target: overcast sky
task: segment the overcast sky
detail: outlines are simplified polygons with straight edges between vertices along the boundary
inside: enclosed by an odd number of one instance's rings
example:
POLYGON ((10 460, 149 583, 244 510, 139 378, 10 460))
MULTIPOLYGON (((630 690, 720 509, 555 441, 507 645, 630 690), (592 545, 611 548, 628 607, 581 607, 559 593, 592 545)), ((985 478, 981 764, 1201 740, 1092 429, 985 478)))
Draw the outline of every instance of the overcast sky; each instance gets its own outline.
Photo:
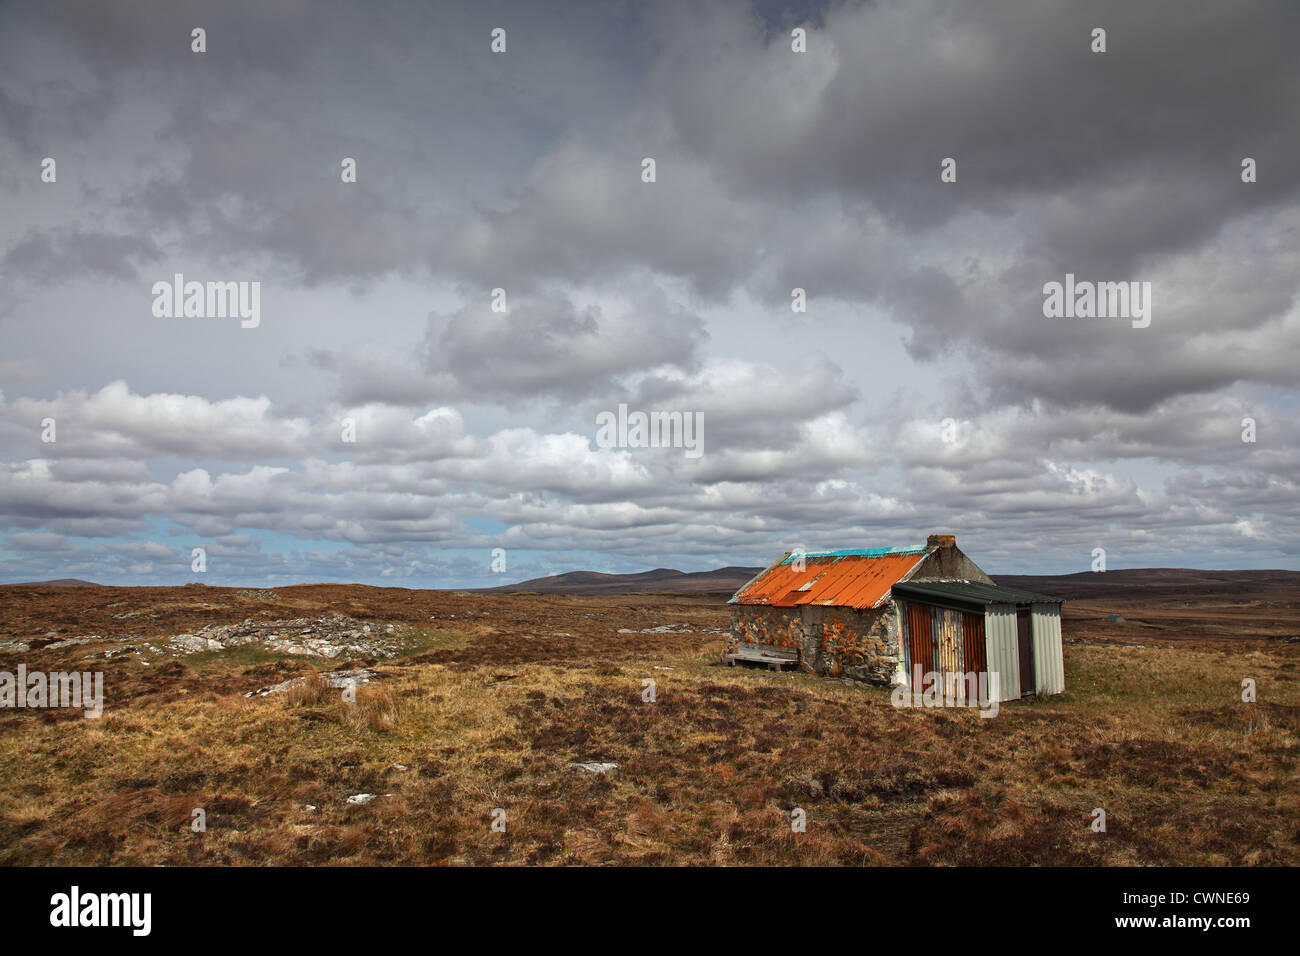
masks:
POLYGON ((990 573, 1088 571, 1101 547, 1109 567, 1300 568, 1300 5, 1287 2, 1116 2, 631 3, 88 2, 0 4, 0 582, 73 576, 113 584, 359 582, 425 587, 483 586, 584 567, 615 572, 766 564, 787 550, 911 545, 944 531, 990 573), (597 416, 620 407, 702 416, 702 454, 598 442, 597 416), (1150 282, 1150 320, 1045 316, 1045 283, 1150 282), (261 319, 155 316, 155 282, 259 282, 261 319), (206 572, 192 572, 193 548, 206 550, 206 572))

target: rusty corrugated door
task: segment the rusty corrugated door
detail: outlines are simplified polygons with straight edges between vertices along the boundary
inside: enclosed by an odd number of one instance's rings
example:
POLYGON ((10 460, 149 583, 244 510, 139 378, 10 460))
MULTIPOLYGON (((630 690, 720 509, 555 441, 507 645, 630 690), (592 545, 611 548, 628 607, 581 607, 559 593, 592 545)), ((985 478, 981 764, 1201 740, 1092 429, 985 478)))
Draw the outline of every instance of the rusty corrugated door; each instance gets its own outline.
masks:
POLYGON ((984 623, 984 614, 963 612, 963 668, 966 673, 983 673, 987 670, 984 623))
POLYGON ((922 678, 935 670, 934 663, 934 650, 930 606, 907 602, 907 614, 911 671, 908 676, 909 682, 913 680, 916 669, 919 667, 922 678))

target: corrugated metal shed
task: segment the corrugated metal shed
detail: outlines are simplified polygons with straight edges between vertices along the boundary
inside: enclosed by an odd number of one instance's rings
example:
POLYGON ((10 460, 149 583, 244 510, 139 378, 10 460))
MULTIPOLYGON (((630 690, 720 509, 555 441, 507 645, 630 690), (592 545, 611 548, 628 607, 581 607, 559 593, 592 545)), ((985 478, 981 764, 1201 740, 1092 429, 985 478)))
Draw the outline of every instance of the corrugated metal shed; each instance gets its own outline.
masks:
POLYGON ((760 575, 732 598, 730 603, 792 608, 807 605, 821 605, 866 609, 878 606, 896 583, 924 559, 927 550, 923 547, 914 547, 810 553, 802 556, 802 567, 798 556, 791 554, 760 575))
MULTIPOLYGON (((932 606, 935 614, 954 614, 958 611, 984 613, 985 666, 990 675, 997 675, 997 699, 1014 701, 1024 693, 1054 694, 1065 691, 1060 616, 1061 599, 1022 590, 969 582, 922 581, 899 583, 892 588, 893 596, 907 602, 909 624, 930 619, 925 607, 932 606), (1031 623, 1028 630, 1023 650, 1032 660, 1032 669, 1025 670, 1025 683, 1022 688, 1021 673, 1021 652, 1019 616, 1027 614, 1031 623)), ((929 659, 913 651, 910 658, 923 657, 922 664, 929 664, 929 659)), ((948 662, 934 661, 936 666, 948 662)))
POLYGON ((894 589, 897 594, 904 597, 911 597, 931 602, 942 602, 962 607, 981 608, 995 604, 1010 604, 1015 605, 1041 603, 1059 605, 1064 603, 1062 599, 1017 589, 972 582, 923 581, 899 583, 894 589))

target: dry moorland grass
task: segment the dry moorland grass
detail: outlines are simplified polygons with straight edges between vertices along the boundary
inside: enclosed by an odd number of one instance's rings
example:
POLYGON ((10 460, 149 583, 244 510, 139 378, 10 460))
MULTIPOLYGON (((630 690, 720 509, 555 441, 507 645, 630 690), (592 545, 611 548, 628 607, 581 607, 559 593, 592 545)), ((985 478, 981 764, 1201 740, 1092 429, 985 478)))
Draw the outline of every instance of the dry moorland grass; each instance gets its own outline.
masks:
MULTIPOLYGON (((108 692, 104 718, 87 721, 63 712, 0 711, 0 861, 9 864, 1041 864, 1296 864, 1300 859, 1300 794, 1297 787, 1300 645, 1269 642, 1166 648, 1066 646, 1067 694, 1005 705, 993 720, 962 709, 897 710, 884 689, 719 665, 726 607, 703 598, 478 596, 434 595, 390 600, 388 590, 335 588, 336 593, 293 588, 296 615, 341 606, 378 620, 437 621, 410 655, 393 661, 314 661, 321 668, 369 666, 380 675, 347 703, 305 659, 264 661, 214 652, 148 667, 127 658, 102 663, 108 692), (243 693, 296 674, 309 678, 286 693, 247 699, 243 693), (680 621, 696 630, 684 634, 617 633, 680 621), (576 762, 616 762, 607 775, 577 770, 576 762), (1241 680, 1257 681, 1258 703, 1241 702, 1241 680), (1106 809, 1106 833, 1091 831, 1093 808, 1106 809), (807 832, 791 832, 792 809, 806 811, 807 832), (190 829, 195 807, 206 812, 206 833, 190 829), (646 678, 657 682, 655 703, 641 700, 646 678), (494 809, 505 809, 505 832, 492 830, 494 809), (359 792, 377 795, 364 805, 346 802, 359 792)), ((247 613, 216 588, 204 619, 247 613)))

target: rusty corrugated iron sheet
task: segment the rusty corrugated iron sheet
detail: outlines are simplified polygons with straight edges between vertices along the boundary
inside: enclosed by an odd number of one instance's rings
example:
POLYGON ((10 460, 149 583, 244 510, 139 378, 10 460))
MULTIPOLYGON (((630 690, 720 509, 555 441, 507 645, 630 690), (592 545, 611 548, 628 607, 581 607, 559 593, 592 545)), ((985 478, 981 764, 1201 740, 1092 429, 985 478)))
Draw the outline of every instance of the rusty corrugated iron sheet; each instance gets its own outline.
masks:
POLYGON ((826 552, 804 555, 802 571, 796 555, 789 556, 752 582, 731 599, 731 603, 793 608, 805 605, 836 606, 864 609, 878 606, 892 587, 923 559, 926 549, 922 547, 826 552))
POLYGON ((913 672, 918 670, 921 675, 934 671, 934 649, 932 629, 932 611, 929 606, 909 601, 906 605, 907 636, 909 644, 908 664, 908 681, 913 680, 913 672))

